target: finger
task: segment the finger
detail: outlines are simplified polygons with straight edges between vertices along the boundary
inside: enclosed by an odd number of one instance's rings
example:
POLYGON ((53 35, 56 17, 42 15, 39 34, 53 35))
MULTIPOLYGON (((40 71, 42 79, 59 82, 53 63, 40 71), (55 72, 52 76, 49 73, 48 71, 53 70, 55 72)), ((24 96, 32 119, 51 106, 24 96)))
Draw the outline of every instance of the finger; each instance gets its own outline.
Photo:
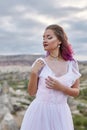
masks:
POLYGON ((38 62, 44 63, 43 60, 38 60, 38 62))
POLYGON ((46 81, 46 87, 49 88, 53 88, 52 84, 50 82, 46 81))
POLYGON ((48 88, 52 88, 50 89, 54 88, 54 83, 52 82, 48 82, 50 81, 46 80, 46 87, 48 88))
POLYGON ((45 63, 41 60, 40 59, 38 63, 42 64, 40 65, 45 65, 45 63))
POLYGON ((51 89, 53 88, 50 86, 46 86, 46 88, 51 89))
POLYGON ((54 79, 50 76, 48 76, 48 79, 52 81, 54 81, 54 79))
POLYGON ((49 83, 50 82, 53 86, 55 83, 55 82, 53 78, 48 77, 47 79, 49 83))
POLYGON ((48 77, 50 81, 51 81, 54 86, 56 81, 54 78, 53 78, 49 76, 48 77))
POLYGON ((52 84, 47 78, 45 81, 46 85, 51 86, 52 86, 52 84))
POLYGON ((53 81, 48 78, 46 79, 45 79, 47 83, 52 84, 53 81))
POLYGON ((38 59, 37 65, 41 66, 42 67, 45 65, 43 61, 39 61, 38 59))

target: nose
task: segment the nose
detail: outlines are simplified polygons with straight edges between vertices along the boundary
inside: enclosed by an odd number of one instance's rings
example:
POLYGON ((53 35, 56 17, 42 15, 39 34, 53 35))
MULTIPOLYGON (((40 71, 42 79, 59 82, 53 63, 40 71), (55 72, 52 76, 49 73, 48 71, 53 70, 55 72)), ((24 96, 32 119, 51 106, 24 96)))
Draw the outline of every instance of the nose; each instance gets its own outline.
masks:
POLYGON ((44 39, 43 41, 43 45, 44 47, 47 43, 44 39))
POLYGON ((47 41, 45 37, 43 40, 43 43, 47 43, 47 41))

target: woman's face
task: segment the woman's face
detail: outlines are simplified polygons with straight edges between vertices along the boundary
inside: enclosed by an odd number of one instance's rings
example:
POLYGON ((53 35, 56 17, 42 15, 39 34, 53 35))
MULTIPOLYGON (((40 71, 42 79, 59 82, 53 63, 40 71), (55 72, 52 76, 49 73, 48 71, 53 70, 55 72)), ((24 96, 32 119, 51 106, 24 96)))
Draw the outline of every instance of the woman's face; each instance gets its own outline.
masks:
POLYGON ((57 46, 61 43, 58 39, 54 33, 54 31, 50 29, 46 29, 48 30, 45 30, 43 37, 43 42, 44 50, 48 51, 53 50, 57 48, 59 47, 57 46))

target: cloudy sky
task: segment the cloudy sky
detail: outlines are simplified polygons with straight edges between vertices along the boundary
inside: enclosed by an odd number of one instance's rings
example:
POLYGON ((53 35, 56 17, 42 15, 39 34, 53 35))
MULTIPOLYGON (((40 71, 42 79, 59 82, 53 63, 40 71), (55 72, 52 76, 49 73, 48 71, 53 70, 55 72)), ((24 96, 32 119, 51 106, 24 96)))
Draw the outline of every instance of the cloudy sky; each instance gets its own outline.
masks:
POLYGON ((50 24, 58 24, 63 27, 68 36, 69 40, 69 41, 72 45, 75 51, 76 55, 82 59, 84 58, 87 59, 87 0, 39 0, 0 0, 0 54, 5 54, 3 55, 12 54, 25 54, 40 53, 44 54, 45 53, 43 49, 42 42, 42 37, 45 27, 49 25, 50 24))

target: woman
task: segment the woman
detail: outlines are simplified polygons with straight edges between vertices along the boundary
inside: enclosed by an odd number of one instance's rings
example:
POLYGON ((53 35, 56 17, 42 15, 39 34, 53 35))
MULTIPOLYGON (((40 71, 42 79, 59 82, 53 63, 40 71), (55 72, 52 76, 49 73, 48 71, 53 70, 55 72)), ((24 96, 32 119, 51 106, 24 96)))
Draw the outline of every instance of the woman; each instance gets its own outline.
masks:
POLYGON ((44 58, 39 58, 34 62, 32 66, 31 73, 28 86, 28 91, 31 96, 36 95, 36 97, 28 108, 26 112, 22 123, 21 130, 74 130, 73 121, 72 122, 72 117, 69 106, 68 107, 67 100, 68 96, 72 96, 74 97, 79 95, 79 78, 81 75, 78 69, 78 65, 77 61, 73 58, 73 52, 70 45, 68 44, 68 40, 63 28, 58 25, 51 25, 46 28, 44 33, 43 36, 43 42, 44 50, 47 51, 47 56, 44 58))

